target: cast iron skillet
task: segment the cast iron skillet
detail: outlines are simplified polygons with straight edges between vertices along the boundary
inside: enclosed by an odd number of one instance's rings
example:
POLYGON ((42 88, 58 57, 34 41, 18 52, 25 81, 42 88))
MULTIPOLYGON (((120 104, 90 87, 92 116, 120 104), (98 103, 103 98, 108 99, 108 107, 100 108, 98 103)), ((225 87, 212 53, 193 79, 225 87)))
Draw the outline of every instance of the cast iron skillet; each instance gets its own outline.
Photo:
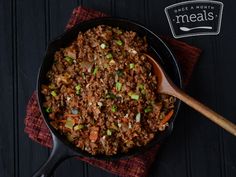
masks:
POLYGON ((42 166, 33 176, 36 177, 40 176, 43 177, 51 176, 55 168, 64 160, 70 157, 77 156, 93 158, 103 160, 111 160, 130 157, 135 154, 139 154, 154 146, 168 136, 172 132, 173 126, 174 121, 180 106, 180 102, 178 99, 175 106, 175 113, 169 122, 170 126, 164 131, 158 133, 155 137, 150 143, 143 147, 131 149, 128 153, 120 153, 112 156, 98 155, 92 155, 84 151, 77 148, 71 144, 50 125, 48 116, 43 107, 44 97, 41 93, 41 85, 48 82, 46 76, 47 71, 51 68, 53 61, 55 51, 59 50, 60 48, 68 46, 72 41, 76 39, 79 31, 83 32, 91 28, 101 24, 108 25, 116 27, 120 27, 121 29, 128 30, 136 31, 139 36, 146 36, 149 46, 149 52, 160 62, 167 73, 177 86, 182 87, 181 74, 177 63, 175 58, 165 43, 157 36, 152 32, 142 25, 132 21, 124 19, 112 18, 100 18, 98 19, 92 20, 81 23, 72 28, 72 29, 65 32, 50 43, 47 49, 43 62, 39 71, 37 83, 37 94, 41 112, 48 127, 52 135, 53 141, 53 148, 51 154, 49 158, 42 166))

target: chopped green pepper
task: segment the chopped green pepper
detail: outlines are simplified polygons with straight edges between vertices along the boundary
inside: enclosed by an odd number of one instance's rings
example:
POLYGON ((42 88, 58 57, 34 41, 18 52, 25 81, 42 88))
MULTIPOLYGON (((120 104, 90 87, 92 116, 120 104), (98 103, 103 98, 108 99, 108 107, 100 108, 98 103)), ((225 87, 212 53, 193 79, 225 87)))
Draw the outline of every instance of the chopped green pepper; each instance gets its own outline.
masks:
POLYGON ((53 97, 57 96, 57 94, 55 90, 53 90, 52 92, 51 90, 51 94, 53 97))
POLYGON ((112 131, 109 129, 107 129, 107 135, 110 136, 112 135, 112 131))
POLYGON ((117 40, 115 41, 117 45, 122 46, 123 44, 124 43, 120 40, 117 40))
POLYGON ((73 59, 71 57, 67 56, 64 58, 69 64, 72 64, 73 63, 73 59))
POLYGON ((118 111, 117 110, 117 106, 116 105, 112 105, 111 111, 114 112, 118 111))
POLYGON ((135 67, 134 63, 130 63, 129 68, 132 69, 135 67))
POLYGON ((123 85, 119 82, 116 82, 116 90, 119 91, 121 90, 122 86, 123 85))

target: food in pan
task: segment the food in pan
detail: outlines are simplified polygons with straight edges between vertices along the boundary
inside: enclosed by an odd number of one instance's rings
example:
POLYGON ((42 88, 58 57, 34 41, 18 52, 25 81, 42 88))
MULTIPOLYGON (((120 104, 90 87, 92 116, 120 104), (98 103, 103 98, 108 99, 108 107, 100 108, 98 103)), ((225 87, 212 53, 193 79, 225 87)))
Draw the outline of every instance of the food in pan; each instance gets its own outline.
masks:
POLYGON ((62 48, 55 53, 53 66, 47 74, 48 82, 40 87, 45 99, 43 105, 48 114, 51 125, 77 147, 94 155, 99 154, 111 155, 126 152, 135 147, 143 146, 150 142, 159 131, 163 131, 168 124, 168 120, 173 116, 175 99, 173 97, 157 93, 157 82, 158 78, 153 74, 152 67, 143 54, 147 52, 148 45, 145 37, 138 36, 136 32, 130 31, 125 31, 116 27, 101 25, 83 32, 80 32, 75 40, 67 48, 62 48))

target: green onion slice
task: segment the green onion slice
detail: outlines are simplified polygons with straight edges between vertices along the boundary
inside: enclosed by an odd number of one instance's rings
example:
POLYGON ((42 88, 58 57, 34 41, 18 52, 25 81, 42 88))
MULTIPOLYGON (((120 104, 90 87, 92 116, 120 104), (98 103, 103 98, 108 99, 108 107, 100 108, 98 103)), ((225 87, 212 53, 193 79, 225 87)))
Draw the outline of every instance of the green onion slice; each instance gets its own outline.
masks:
POLYGON ((117 106, 116 105, 112 105, 111 111, 114 112, 118 111, 117 110, 117 106))
POLYGON ((107 135, 110 136, 112 135, 112 131, 109 129, 107 129, 107 135))
POLYGON ((73 127, 75 123, 74 119, 73 119, 69 117, 68 117, 66 121, 65 126, 66 128, 73 129, 73 127))
POLYGON ((93 74, 95 76, 98 70, 98 69, 97 65, 94 69, 93 74))
POLYGON ((123 44, 124 43, 120 40, 117 40, 115 41, 117 45, 122 46, 123 44))
POLYGON ((134 63, 130 63, 129 66, 130 69, 133 69, 135 67, 134 63))
POLYGON ((80 124, 79 124, 75 126, 74 125, 74 129, 75 131, 80 130, 84 128, 84 125, 80 124))
POLYGON ((81 90, 81 85, 79 84, 77 84, 75 88, 76 90, 76 94, 79 95, 81 90))
POLYGON ((118 34, 122 34, 122 31, 121 30, 117 30, 116 33, 118 34))
POLYGON ((129 92, 128 95, 132 98, 130 99, 138 100, 139 99, 139 95, 136 94, 132 92, 129 92))
POLYGON ((51 95, 54 97, 58 95, 57 94, 55 90, 53 91, 51 91, 51 95))
POLYGON ((55 89, 55 86, 52 82, 49 86, 50 89, 55 89))
POLYGON ((138 84, 138 88, 142 90, 144 90, 144 84, 138 84))
POLYGON ((67 56, 64 58, 69 64, 72 64, 73 63, 73 59, 71 57, 67 56))
POLYGON ((112 59, 113 57, 114 56, 110 53, 109 52, 106 56, 107 59, 112 59))
POLYGON ((46 112, 49 113, 53 112, 52 111, 52 110, 49 106, 47 109, 46 107, 46 112))
POLYGON ((146 113, 152 112, 152 108, 153 107, 149 106, 145 108, 144 111, 146 113))
POLYGON ((116 90, 119 91, 121 90, 122 86, 123 85, 119 82, 116 82, 116 90))

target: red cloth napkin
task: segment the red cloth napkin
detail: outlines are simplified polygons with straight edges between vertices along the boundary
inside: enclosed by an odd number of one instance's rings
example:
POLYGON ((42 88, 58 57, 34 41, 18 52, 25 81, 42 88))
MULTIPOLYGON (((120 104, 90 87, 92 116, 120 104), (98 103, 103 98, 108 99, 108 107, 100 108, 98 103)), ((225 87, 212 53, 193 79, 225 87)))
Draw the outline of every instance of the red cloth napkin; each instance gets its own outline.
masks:
MULTIPOLYGON (((96 160, 87 158, 83 158, 77 157, 81 160, 115 174, 125 177, 144 177, 148 176, 148 172, 151 165, 155 159, 160 145, 157 146, 148 151, 144 154, 135 156, 131 158, 127 159, 112 161, 108 161, 96 160)), ((34 92, 29 101, 27 106, 25 122, 25 131, 31 139, 39 143, 44 146, 52 148, 52 140, 51 135, 47 127, 44 122, 40 112, 39 107, 37 102, 36 93, 34 92)), ((188 83, 195 65, 200 55, 201 50, 195 47, 189 45, 183 42, 178 41, 173 39, 162 37, 163 40, 168 44, 172 51, 175 55, 180 65, 182 71, 183 77, 183 82, 185 86, 188 83)), ((68 29, 72 27, 76 24, 90 19, 108 16, 106 14, 93 10, 82 7, 78 7, 73 10, 72 15, 66 27, 68 29)))

